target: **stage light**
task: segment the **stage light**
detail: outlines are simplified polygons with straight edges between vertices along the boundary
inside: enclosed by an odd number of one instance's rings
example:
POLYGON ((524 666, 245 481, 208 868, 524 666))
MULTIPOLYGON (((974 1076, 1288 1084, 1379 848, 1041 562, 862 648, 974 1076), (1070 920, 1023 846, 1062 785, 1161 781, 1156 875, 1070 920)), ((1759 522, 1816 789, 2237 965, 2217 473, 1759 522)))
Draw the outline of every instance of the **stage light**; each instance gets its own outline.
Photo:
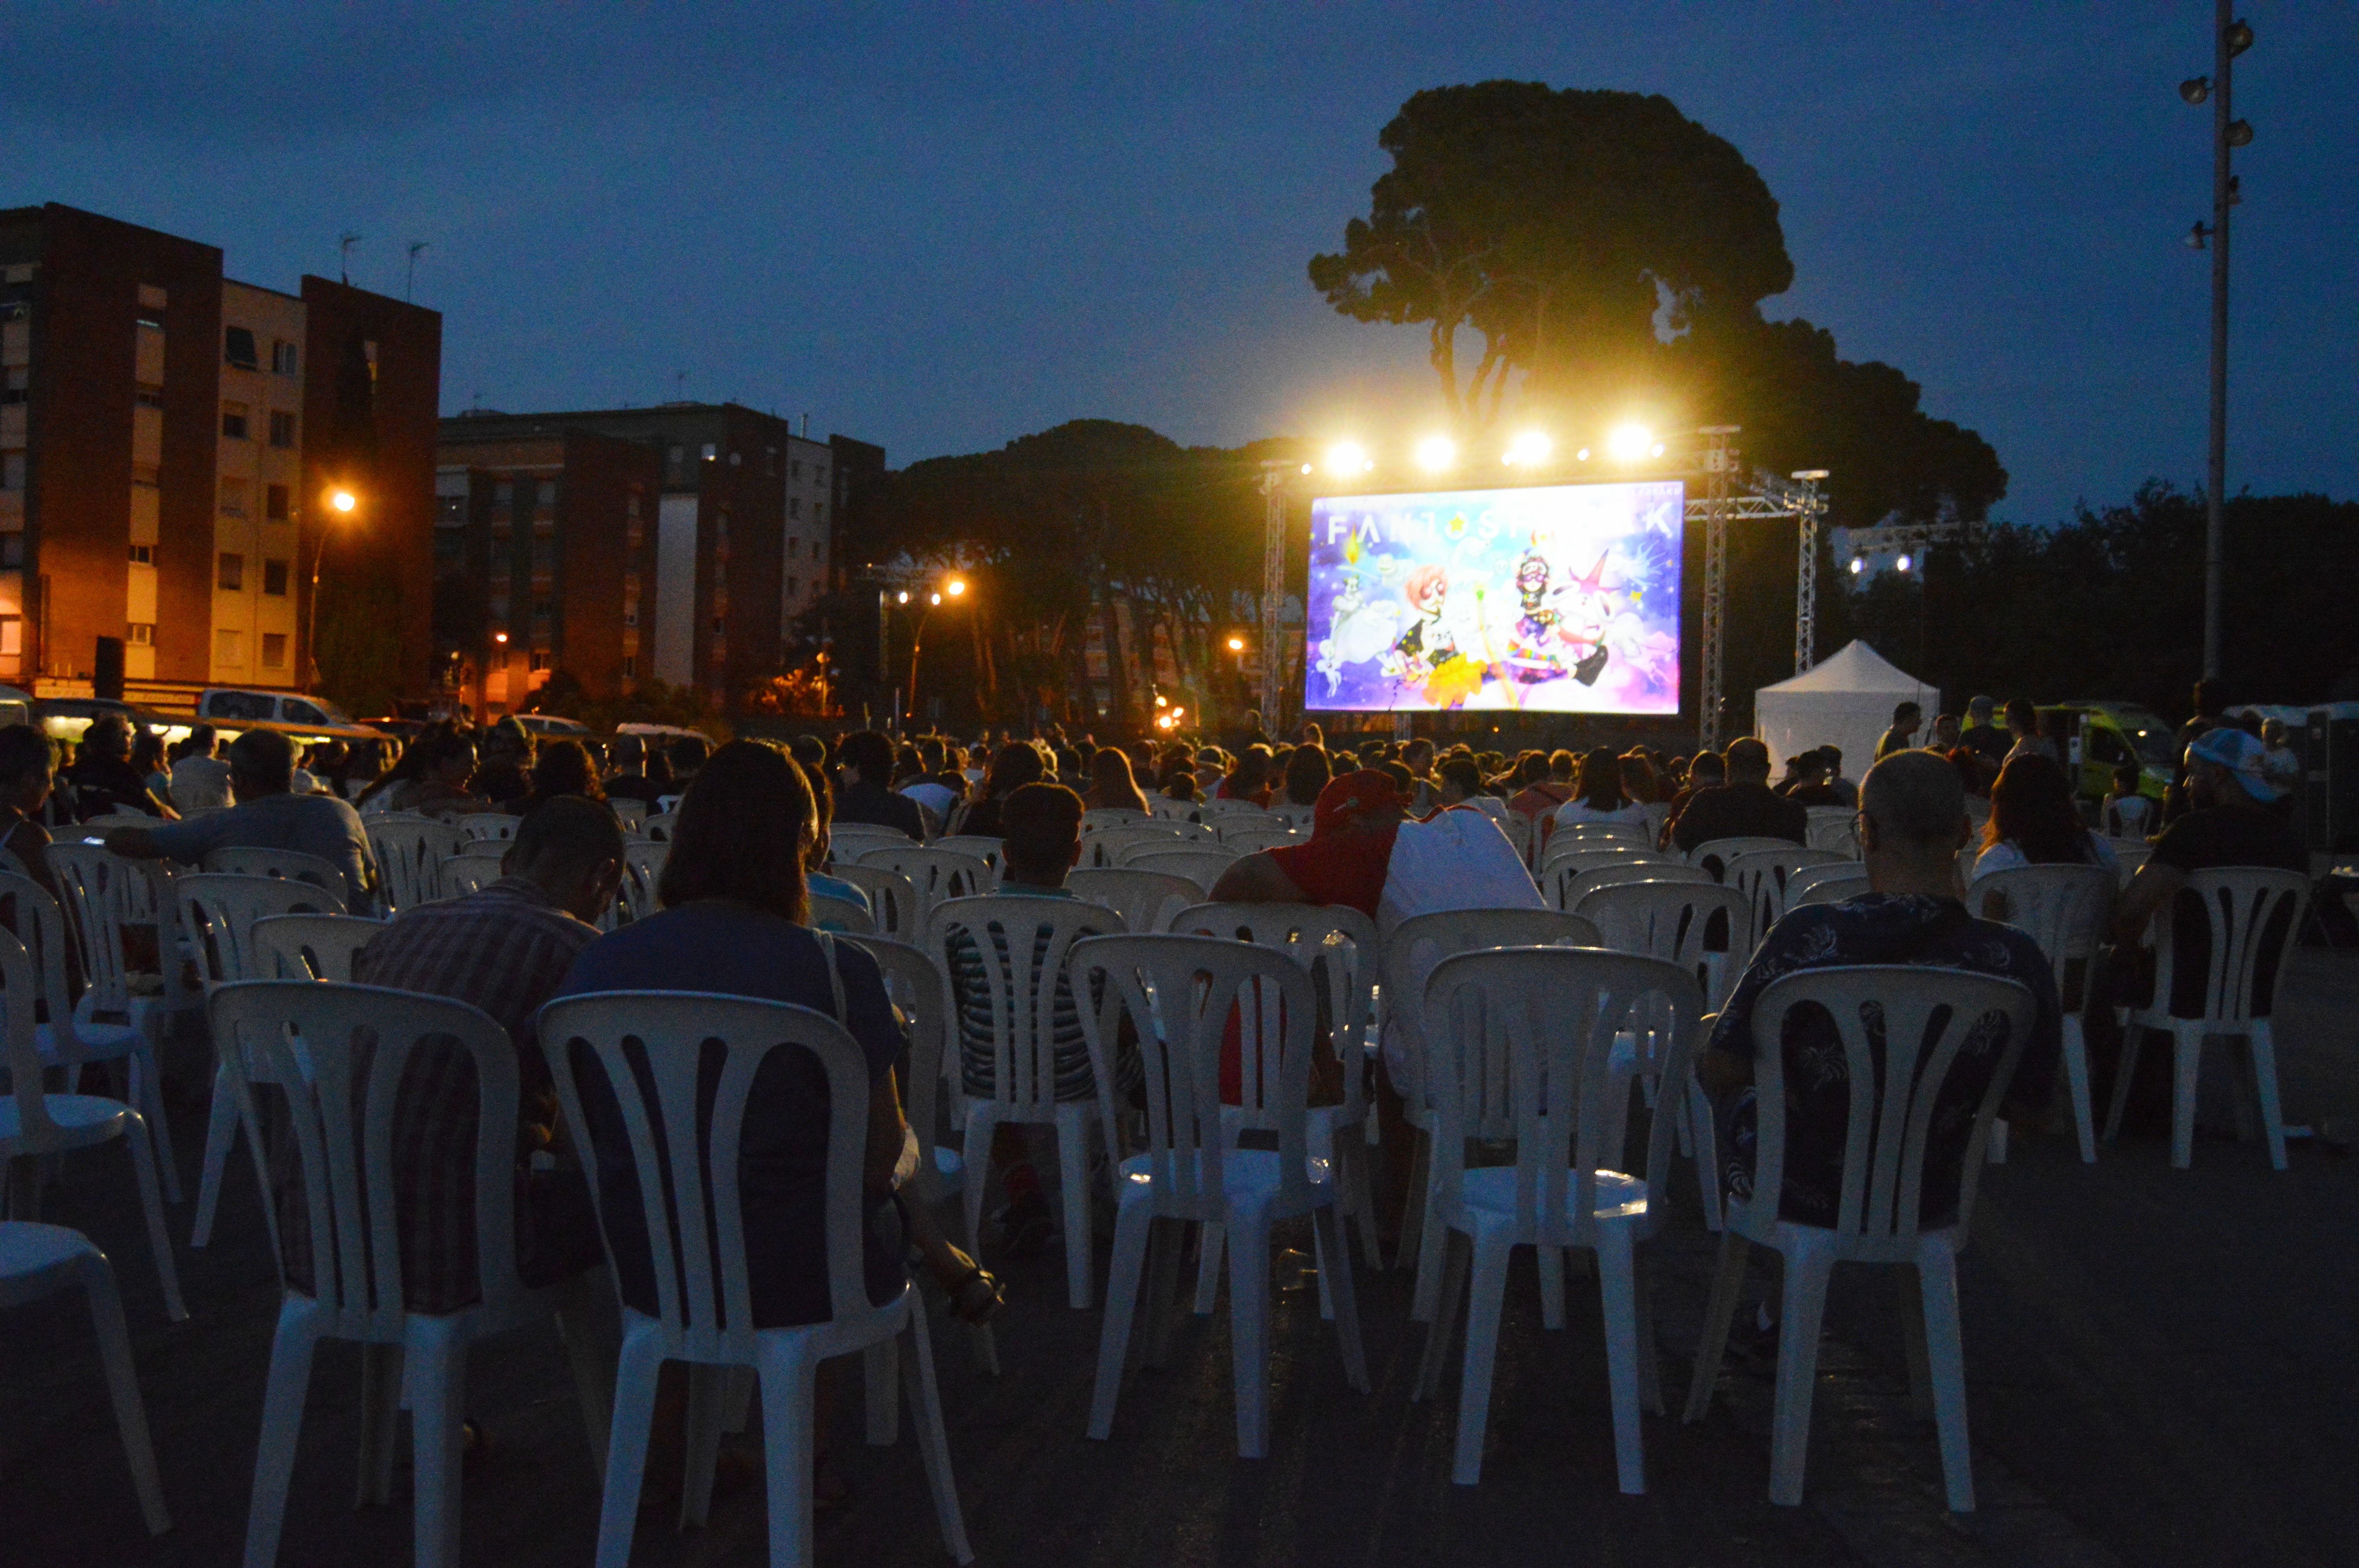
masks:
POLYGON ((1227 639, 1227 648, 1234 653, 1242 653, 1245 645, 1242 637, 1233 635, 1227 639))
POLYGON ((1536 431, 1527 431, 1516 436, 1511 443, 1504 460, 1507 464, 1531 466, 1544 462, 1550 454, 1552 444, 1548 435, 1536 431))
POLYGON ((1653 442, 1651 432, 1645 427, 1636 424, 1629 424, 1618 427, 1610 433, 1606 442, 1608 454, 1620 462, 1635 462, 1645 457, 1653 442))
POLYGON ((1653 445, 1650 451, 1652 457, 1658 459, 1664 455, 1666 449, 1662 443, 1658 442, 1653 445))
POLYGON ((1364 448, 1355 442, 1344 441, 1332 446, 1327 454, 1327 465, 1331 473, 1340 476, 1354 476, 1370 470, 1374 466, 1364 448))
POLYGON ((944 586, 944 591, 950 596, 954 598, 962 595, 966 590, 967 585, 963 579, 955 577, 949 579, 944 586))
POLYGON ((1856 577, 1864 572, 1864 563, 1863 557, 1855 557, 1849 561, 1849 571, 1856 577))
POLYGON ((931 607, 939 607, 942 600, 942 595, 937 591, 929 596, 931 607))
POLYGON ((1897 570, 1904 574, 1909 572, 1912 567, 1912 557, 1907 554, 1902 554, 1897 559, 1895 564, 1897 570))
POLYGON ((1158 695, 1155 698, 1155 703, 1158 708, 1165 708, 1168 704, 1168 698, 1162 696, 1158 695))
POLYGON ((2202 76, 2184 80, 2180 85, 2179 92, 2184 102, 2190 105, 2201 105, 2209 100, 2211 84, 2208 79, 2202 76))
POLYGON ((1589 448, 1584 447, 1578 449, 1576 456, 1578 461, 1585 462, 1591 460, 1591 451, 1589 448))
POLYGON ((907 590, 900 590, 897 596, 897 602, 902 605, 908 605, 910 596, 907 590))
POLYGON ((1307 463, 1301 465, 1301 475, 1308 476, 1312 474, 1314 470, 1313 465, 1307 463))
POLYGON ((1435 472, 1445 470, 1454 463, 1457 455, 1454 444, 1448 438, 1437 435, 1427 438, 1419 442, 1416 449, 1416 459, 1419 466, 1429 471, 1435 472))

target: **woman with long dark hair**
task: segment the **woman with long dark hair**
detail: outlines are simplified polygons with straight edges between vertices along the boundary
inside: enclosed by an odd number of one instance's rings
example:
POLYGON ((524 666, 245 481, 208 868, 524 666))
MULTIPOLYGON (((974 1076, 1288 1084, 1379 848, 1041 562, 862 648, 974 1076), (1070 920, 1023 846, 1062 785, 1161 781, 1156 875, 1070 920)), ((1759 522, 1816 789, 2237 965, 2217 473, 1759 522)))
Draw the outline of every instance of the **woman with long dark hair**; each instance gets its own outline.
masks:
POLYGON ((1333 775, 1332 762, 1322 745, 1312 741, 1295 748, 1288 756, 1284 773, 1283 794, 1285 805, 1304 807, 1315 806, 1320 795, 1333 775))
POLYGON ((1579 767, 1578 795, 1557 810, 1554 817, 1560 828, 1582 822, 1611 822, 1645 826, 1647 820, 1643 806, 1630 799, 1624 792, 1621 759, 1608 747, 1599 747, 1584 754, 1579 767))
POLYGON ((1001 812, 1006 797, 1025 784, 1041 781, 1048 770, 1038 749, 1028 742, 1009 742, 995 753, 985 777, 980 797, 968 801, 949 827, 952 834, 999 838, 1002 834, 1001 812))
POLYGON ((1097 750, 1092 758, 1090 784, 1085 798, 1087 806, 1093 809, 1128 809, 1145 813, 1149 809, 1143 792, 1139 789, 1127 754, 1112 747, 1097 750))
POLYGON ((560 739, 542 743, 529 774, 531 788, 529 795, 516 806, 516 815, 522 816, 543 802, 562 795, 575 795, 603 803, 606 797, 586 745, 575 739, 560 739))
POLYGON ((2020 751, 2005 763, 1991 789, 1992 811, 1983 835, 1983 849, 1974 862, 1971 880, 1976 881, 1997 871, 2029 865, 2095 865, 2116 871, 2118 860, 2109 842, 2085 827, 2063 770, 2046 754, 2034 751, 2020 751))
POLYGON ((1254 744, 1245 747, 1219 785, 1217 795, 1222 799, 1247 801, 1257 806, 1267 807, 1271 795, 1273 753, 1266 745, 1254 744))

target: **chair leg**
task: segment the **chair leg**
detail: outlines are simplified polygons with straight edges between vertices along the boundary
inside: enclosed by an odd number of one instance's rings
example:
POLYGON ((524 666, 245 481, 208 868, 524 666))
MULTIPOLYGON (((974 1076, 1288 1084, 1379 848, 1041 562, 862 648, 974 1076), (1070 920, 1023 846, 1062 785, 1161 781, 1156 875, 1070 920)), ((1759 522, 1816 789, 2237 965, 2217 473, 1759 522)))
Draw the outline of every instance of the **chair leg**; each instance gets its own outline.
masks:
POLYGON ((1210 1315, 1217 1305, 1220 1275, 1225 1246, 1225 1234, 1222 1225, 1215 1221, 1205 1221, 1201 1227, 1198 1274, 1192 1309, 1197 1315, 1210 1315))
MULTIPOLYGON (((814 1450, 813 1365, 801 1347, 788 1336, 764 1336, 760 1367, 769 1531, 769 1561, 773 1568, 809 1568, 811 1562, 814 1450)), ((618 1556, 613 1568, 625 1568, 625 1560, 618 1556)))
POLYGON ((898 1357, 923 1464, 925 1467, 944 1547, 960 1564, 972 1563, 974 1555, 967 1536, 950 1456, 933 1362, 929 1331, 921 1300, 912 1293, 908 1330, 913 1342, 911 1355, 898 1357))
POLYGON ((1632 1233, 1625 1226, 1603 1229, 1596 1250, 1608 1365, 1619 1490, 1626 1495, 1641 1495, 1646 1489, 1641 1413, 1642 1358, 1651 1358, 1651 1347, 1641 1341, 1642 1315, 1632 1233))
MULTIPOLYGON (((617 1367, 614 1416, 606 1456, 596 1556, 597 1568, 627 1568, 637 1517, 656 1401, 658 1380, 663 1360, 660 1344, 652 1329, 625 1339, 617 1367)), ((787 1444, 789 1422, 783 1418, 766 1432, 766 1444, 787 1444)), ((792 1507, 792 1495, 781 1499, 774 1490, 771 1504, 774 1520, 779 1509, 792 1507)), ((807 1496, 810 1482, 807 1461, 801 1483, 807 1496)), ((763 1391, 769 1393, 769 1380, 766 1375, 763 1391)))
POLYGON ((1110 1263, 1105 1312, 1102 1327, 1097 1374, 1088 1429, 1089 1437, 1102 1441, 1109 1438, 1138 1298, 1147 1247, 1154 1217, 1151 1208, 1142 1204, 1130 1206, 1118 1216, 1113 1258, 1110 1263))
MULTIPOLYGON (((1427 1188, 1430 1184, 1430 1138, 1427 1130, 1414 1130, 1413 1145, 1399 1234, 1397 1238, 1394 1262, 1396 1267, 1405 1266, 1414 1258, 1421 1271, 1426 1261, 1421 1241, 1426 1226, 1427 1188)), ((1420 1318, 1414 1311, 1411 1315, 1419 1321, 1430 1321, 1430 1308, 1420 1318)))
POLYGON ((2096 1158, 2089 1068, 2082 1016, 2078 1013, 2067 1013, 2061 1022, 2061 1052, 2080 1152, 2083 1162, 2093 1162, 2096 1158))
MULTIPOLYGON (((135 1082, 138 1084, 142 1108, 147 1121, 147 1132, 156 1152, 163 1195, 168 1203, 176 1206, 184 1200, 163 1097, 158 1049, 154 1039, 144 1035, 141 1044, 134 1048, 131 1058, 135 1082)), ((160 1033, 159 1022, 152 1027, 160 1033)))
POLYGON ((2124 1011, 2116 1015, 2121 1018, 2121 1044, 2104 1134, 2104 1141, 2111 1142, 2117 1140, 2145 1033, 2144 1025, 2124 1011))
POLYGON ((448 1333, 440 1322, 412 1318, 407 1359, 412 1399, 415 1560, 420 1568, 442 1568, 459 1563, 462 1487, 461 1467, 468 1346, 464 1336, 448 1333))
POLYGON ((189 1314, 182 1299, 158 1191, 156 1159, 145 1121, 136 1110, 128 1111, 125 1141, 129 1147, 147 1221, 150 1248, 156 1263, 168 1319, 174 1323, 187 1321, 189 1314))
MULTIPOLYGON (((706 1363, 690 1363, 688 1367, 688 1392, 684 1428, 682 1489, 676 1530, 681 1532, 708 1523, 712 1490, 716 1471, 723 1414, 726 1368, 706 1363)), ((870 1394, 871 1432, 873 1436, 875 1396, 870 1394)))
POLYGON ((1093 1234, 1092 1226, 1089 1152, 1089 1121, 1069 1117, 1056 1126, 1061 1179, 1069 1305, 1075 1310, 1087 1310, 1093 1303, 1093 1234))
POLYGON ((1340 1208, 1330 1206, 1313 1210, 1314 1235, 1323 1232, 1321 1245, 1327 1257, 1338 1260, 1331 1267, 1322 1264, 1321 1279, 1329 1284, 1340 1347, 1344 1360, 1348 1384, 1357 1392, 1372 1391, 1357 1313, 1355 1290, 1346 1223, 1340 1208))
POLYGON ((2204 1034, 2201 1022, 2189 1025, 2183 1024, 2173 1028, 2173 1057, 2174 1083, 2172 1114, 2172 1140, 2170 1163, 2174 1169, 2190 1168, 2200 1061, 2204 1034))
POLYGON ((79 1271, 89 1303, 93 1328, 121 1439, 144 1519, 152 1536, 172 1529, 162 1496, 158 1471, 131 1354, 125 1316, 112 1271, 103 1254, 92 1252, 83 1255, 79 1271))
POLYGON ((1802 1498, 1820 1336, 1832 1260, 1804 1249, 1786 1254, 1772 1443, 1770 1500, 1778 1505, 1798 1506, 1802 1498))
POLYGON ((225 1169, 237 1135, 237 1108, 226 1065, 216 1065, 190 1240, 191 1249, 201 1249, 209 1243, 225 1169))
MULTIPOLYGON (((1322 1321, 1333 1322, 1335 1314, 1331 1281, 1328 1271, 1328 1249, 1325 1237, 1314 1218, 1312 1236, 1312 1271, 1316 1283, 1316 1292, 1322 1321)), ((1341 1238, 1346 1249, 1346 1261, 1348 1265, 1348 1234, 1341 1238)))
POLYGON ((2272 1024, 2267 1018, 2257 1018, 2249 1022, 2248 1043, 2255 1090, 2272 1169, 2282 1171, 2288 1168, 2282 1106, 2275 1057, 2272 1024))
POLYGON ((1454 1484, 1471 1486, 1479 1482, 1511 1246, 1502 1241, 1474 1246, 1466 1311, 1460 1405, 1452 1476, 1454 1484))
POLYGON ((1694 1167, 1698 1182, 1700 1201, 1707 1231, 1721 1233, 1724 1225, 1723 1205, 1717 1155, 1717 1130, 1712 1122, 1712 1108, 1701 1085, 1690 1079, 1686 1104, 1686 1121, 1695 1140, 1694 1167))
POLYGON ((275 1568, 303 1415, 316 1333, 317 1306, 297 1298, 283 1304, 275 1334, 266 1385, 263 1422, 257 1447, 245 1548, 245 1568, 275 1568))
POLYGON ((1435 1267, 1437 1303, 1433 1321, 1430 1329, 1412 1400, 1417 1402, 1433 1397, 1439 1390, 1442 1367, 1457 1326, 1461 1305, 1467 1287, 1471 1259, 1471 1245, 1461 1233, 1447 1227, 1438 1227, 1442 1256, 1435 1267))
MULTIPOLYGON (((968 1334, 971 1347, 978 1366, 986 1375, 996 1378, 1002 1374, 994 1327, 987 1325, 969 1325, 968 1334)), ((967 1227, 957 1241, 971 1257, 980 1258, 979 1241, 975 1229, 967 1223, 967 1206, 962 1201, 955 1207, 956 1222, 967 1227)), ((975 1173, 973 1180, 979 1184, 981 1173, 975 1173)))
POLYGON ((1926 1247, 1918 1264, 1924 1332, 1930 1366, 1933 1401, 1949 1509, 1956 1512, 1970 1512, 1974 1507, 1967 1418, 1962 1330, 1955 1287, 1954 1256, 1944 1248, 1926 1247))
POLYGON ((964 1183, 962 1215, 973 1256, 980 1257, 979 1243, 982 1211, 991 1167, 991 1151, 997 1122, 990 1101, 970 1107, 963 1140, 964 1183))
POLYGON ((1256 1459, 1266 1457, 1268 1444, 1268 1403, 1271 1378, 1269 1359, 1270 1248, 1266 1227, 1233 1223, 1229 1226, 1231 1321, 1239 1457, 1256 1459))
POLYGON ((891 1446, 897 1443, 899 1433, 899 1377, 897 1338, 886 1338, 871 1345, 863 1354, 864 1379, 866 1404, 866 1442, 872 1446, 891 1446))
POLYGON ((1704 1418, 1724 1358, 1727 1339, 1744 1281, 1751 1243, 1732 1229, 1723 1231, 1721 1255, 1708 1305, 1704 1331, 1694 1359, 1690 1387, 1682 1415, 1682 1422, 1692 1423, 1704 1418))
POLYGON ((1145 1361, 1155 1369, 1166 1369, 1170 1364, 1172 1330, 1180 1263, 1187 1241, 1187 1221, 1158 1218, 1150 1226, 1144 1300, 1147 1317, 1145 1361))
MULTIPOLYGON (((1646 1258, 1639 1257, 1634 1268, 1634 1286, 1640 1400, 1647 1411, 1658 1417, 1667 1415, 1653 1309, 1651 1279, 1646 1258)), ((1603 1271, 1600 1269, 1602 1289, 1603 1271)))
MULTIPOLYGON (((1415 1251, 1417 1269, 1410 1315, 1412 1321, 1434 1323, 1441 1282, 1440 1271, 1449 1245, 1450 1229, 1437 1213, 1429 1162, 1422 1159, 1406 1204, 1403 1250, 1408 1249, 1406 1218, 1408 1213, 1420 1214, 1419 1240, 1415 1251)), ((1426 1152, 1421 1143, 1420 1156, 1426 1152)))
POLYGON ((404 1349, 399 1344, 366 1344, 360 1346, 362 1379, 359 1452, 357 1465, 354 1509, 389 1504, 404 1376, 404 1349))
POLYGON ((1891 1278, 1900 1314, 1904 1352, 1909 1376, 1911 1413, 1920 1421, 1936 1419, 1936 1411, 1927 1334, 1924 1285, 1921 1274, 1912 1279, 1913 1265, 1902 1265, 1891 1271, 1891 1278))
POLYGON ((1566 1277, 1567 1255, 1566 1249, 1542 1244, 1535 1248, 1544 1330, 1561 1331, 1566 1325, 1566 1277))
MULTIPOLYGON (((1365 1264, 1373 1271, 1382 1271, 1386 1264, 1378 1234, 1371 1168, 1374 1150, 1366 1143, 1352 1144, 1347 1138, 1337 1140, 1339 1176, 1351 1216, 1360 1233, 1365 1264)), ((1366 1119, 1368 1127, 1375 1126, 1373 1114, 1366 1119)))

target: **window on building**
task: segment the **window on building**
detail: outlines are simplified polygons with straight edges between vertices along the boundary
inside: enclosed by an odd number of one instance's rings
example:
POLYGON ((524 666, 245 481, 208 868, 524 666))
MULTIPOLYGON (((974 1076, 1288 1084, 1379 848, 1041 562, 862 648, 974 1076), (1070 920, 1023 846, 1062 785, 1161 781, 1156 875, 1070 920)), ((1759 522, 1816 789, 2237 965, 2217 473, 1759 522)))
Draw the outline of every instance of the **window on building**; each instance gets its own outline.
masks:
POLYGON ((826 514, 826 503, 822 502, 813 502, 813 515, 814 521, 824 522, 826 514))
POLYGON ((712 621, 712 631, 716 637, 723 635, 725 631, 725 617, 716 614, 712 621))
MULTIPOLYGON (((622 661, 622 678, 634 681, 636 677, 636 655, 625 655, 622 661)), ((5 633, 5 625, 0 625, 0 633, 5 633)))
POLYGON ((794 460, 790 466, 790 479, 799 480, 802 477, 803 465, 800 460, 794 460))
POLYGON ((456 563, 463 557, 465 542, 463 535, 446 529, 437 531, 434 546, 434 555, 438 563, 456 563))
POLYGON ((813 483, 819 485, 824 485, 827 478, 827 471, 824 466, 815 464, 813 471, 813 483))
POLYGON ((288 637, 286 633, 266 633, 261 636, 262 666, 266 669, 282 669, 286 667, 288 637))
POLYGON ((717 443, 705 443, 701 449, 701 454, 702 460, 709 462, 714 460, 718 453, 717 443))
POLYGON ((299 366, 299 351, 297 343, 284 340, 277 340, 274 344, 272 362, 272 370, 277 373, 291 375, 298 373, 299 366))
POLYGON ((133 544, 128 546, 128 558, 132 564, 153 565, 153 546, 146 544, 133 544))
POLYGON ((801 514, 801 501, 798 498, 790 498, 788 503, 788 512, 790 518, 799 518, 801 514))
POLYGON ((538 482, 538 503, 540 507, 552 508, 558 503, 558 481, 551 480, 545 480, 538 482))
POLYGON ((639 624, 639 611, 636 600, 626 602, 623 616, 623 625, 627 628, 636 628, 639 624))
POLYGON ((253 370, 259 369, 257 342, 254 331, 249 328, 230 326, 225 329, 224 342, 224 362, 234 367, 253 370))
POLYGON ((134 646, 154 646, 154 623, 129 622, 127 626, 127 643, 134 646))
POLYGON ((226 591, 243 591, 244 556, 239 553, 223 552, 218 557, 217 586, 221 589, 226 591))
POLYGON ((26 454, 21 450, 0 453, 0 491, 22 492, 26 487, 26 454))
POLYGON ((548 599, 536 599, 533 603, 533 615, 537 620, 547 621, 552 618, 554 610, 554 600, 548 599))
POLYGON ((22 569, 26 563, 26 535, 21 533, 0 534, 0 569, 22 569))
POLYGON ((159 385, 143 384, 137 386, 135 393, 135 401, 139 406, 160 410, 164 406, 163 389, 159 385))
POLYGON ((215 662, 225 666, 243 666, 245 660, 243 633, 237 630, 221 629, 215 633, 215 662))
POLYGON ((0 656, 22 656, 22 618, 18 616, 0 616, 0 656))
POLYGON ((265 559, 263 590, 266 595, 283 597, 288 592, 289 562, 282 559, 265 559))
MULTIPOLYGON (((140 284, 137 290, 137 303, 143 308, 160 310, 167 308, 169 294, 163 287, 147 284, 140 284)), ((17 281, 12 276, 9 281, 17 281)))
POLYGON ((437 523, 439 527, 462 527, 466 520, 467 498, 464 494, 437 496, 437 523))
POLYGON ((250 482, 240 477, 224 477, 220 481, 219 509, 223 514, 243 517, 247 514, 250 482))
POLYGON ((800 589, 800 583, 798 578, 790 576, 787 579, 787 592, 789 597, 793 597, 799 594, 800 589))
POLYGON ((16 366, 0 372, 0 406, 24 405, 28 399, 29 367, 16 366))
POLYGON ((284 522, 289 519, 290 500, 288 487, 277 483, 265 486, 265 516, 266 521, 284 522))
POLYGON ((228 440, 245 440, 248 437, 247 406, 242 403, 226 403, 223 406, 222 421, 222 437, 228 440))
POLYGON ((272 411, 269 416, 269 443, 273 448, 290 449, 296 445, 296 415, 286 411, 272 411))
POLYGON ((536 648, 530 653, 528 668, 532 672, 538 673, 550 671, 552 665, 552 654, 550 650, 536 648))
POLYGON ((513 481, 502 480, 495 482, 493 496, 495 504, 501 507, 507 507, 513 505, 515 487, 513 481))

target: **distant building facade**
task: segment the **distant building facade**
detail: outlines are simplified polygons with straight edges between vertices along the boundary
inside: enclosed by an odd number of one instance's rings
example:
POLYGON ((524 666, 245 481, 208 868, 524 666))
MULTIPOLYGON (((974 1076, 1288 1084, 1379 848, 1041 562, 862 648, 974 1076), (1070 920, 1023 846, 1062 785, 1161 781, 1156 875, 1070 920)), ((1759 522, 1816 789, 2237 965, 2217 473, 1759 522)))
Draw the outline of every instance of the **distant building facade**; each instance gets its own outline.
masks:
POLYGON ((649 680, 701 689, 731 705, 788 664, 794 623, 827 593, 845 502, 882 481, 884 449, 839 437, 823 443, 798 434, 787 420, 734 404, 675 404, 648 408, 545 414, 466 413, 441 421, 437 481, 436 646, 461 688, 489 710, 518 708, 560 668, 575 677, 594 699, 630 695, 649 680))
MULTIPOLYGON (((219 248, 57 204, 0 211, 0 680, 58 695, 89 691, 112 643, 132 696, 169 705, 208 684, 299 688, 311 683, 313 650, 307 644, 311 573, 324 543, 328 579, 424 580, 430 559, 433 438, 440 374, 440 314, 310 276, 296 296, 223 278, 219 248), (331 512, 323 497, 341 485, 359 500, 350 516, 331 512)), ((423 690, 429 677, 430 604, 393 594, 389 623, 374 627, 400 690, 423 690)))

